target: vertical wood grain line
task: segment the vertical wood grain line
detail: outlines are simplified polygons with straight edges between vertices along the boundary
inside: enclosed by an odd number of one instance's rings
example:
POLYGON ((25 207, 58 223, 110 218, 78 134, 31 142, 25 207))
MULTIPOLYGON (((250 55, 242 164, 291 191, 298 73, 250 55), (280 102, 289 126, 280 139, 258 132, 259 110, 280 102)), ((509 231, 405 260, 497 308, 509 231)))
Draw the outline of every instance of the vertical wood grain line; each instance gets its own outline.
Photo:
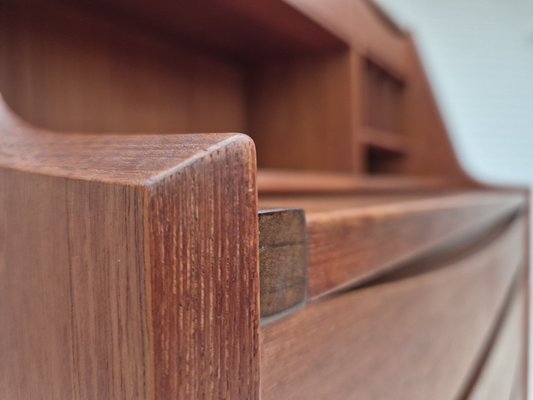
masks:
POLYGON ((142 199, 138 186, 105 183, 53 177, 0 168, 0 238, 5 241, 0 270, 0 329, 0 397, 14 399, 149 399, 147 376, 147 361, 146 311, 144 295, 144 270, 142 216, 142 199))
POLYGON ((217 399, 258 399, 258 331, 259 327, 257 197, 255 185, 255 154, 252 140, 241 136, 207 152, 204 156, 153 183, 146 191, 146 221, 145 236, 150 272, 150 299, 153 348, 154 393, 156 399, 174 398, 217 399))

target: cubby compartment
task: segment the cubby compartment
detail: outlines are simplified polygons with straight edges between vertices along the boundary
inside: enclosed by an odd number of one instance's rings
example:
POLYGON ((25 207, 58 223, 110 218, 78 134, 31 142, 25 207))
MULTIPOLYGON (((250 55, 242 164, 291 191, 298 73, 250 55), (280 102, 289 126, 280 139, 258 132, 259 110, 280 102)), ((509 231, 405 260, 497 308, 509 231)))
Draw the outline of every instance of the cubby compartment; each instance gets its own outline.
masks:
POLYGON ((379 130, 388 132, 401 134, 403 132, 402 119, 403 98, 404 84, 401 78, 397 77, 387 69, 368 57, 365 61, 364 72, 364 122, 365 126, 379 130))
POLYGON ((346 51, 331 54, 297 59, 288 59, 271 61, 252 67, 251 71, 248 98, 249 113, 248 130, 256 142, 258 150, 258 162, 260 166, 270 168, 304 169, 334 171, 353 171, 354 167, 355 149, 351 146, 353 134, 352 115, 352 92, 349 84, 352 59, 346 51))
POLYGON ((368 57, 364 59, 362 92, 363 102, 363 125, 359 137, 361 143, 364 147, 364 155, 365 161, 364 168, 365 172, 372 175, 379 174, 393 174, 398 172, 407 153, 406 136, 403 120, 404 84, 403 78, 395 74, 375 60, 368 57))
POLYGON ((366 173, 372 175, 384 174, 391 175, 398 173, 399 167, 404 157, 403 154, 377 148, 373 146, 368 146, 366 150, 366 173))

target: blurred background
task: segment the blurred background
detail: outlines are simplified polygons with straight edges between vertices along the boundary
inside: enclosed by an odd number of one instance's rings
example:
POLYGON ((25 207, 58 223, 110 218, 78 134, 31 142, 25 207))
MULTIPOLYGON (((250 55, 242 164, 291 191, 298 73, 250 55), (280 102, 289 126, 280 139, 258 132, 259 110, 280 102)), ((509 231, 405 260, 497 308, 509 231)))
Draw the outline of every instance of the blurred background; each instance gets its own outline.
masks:
POLYGON ((454 145, 463 165, 478 178, 491 182, 533 185, 533 0, 498 1, 494 0, 378 0, 379 4, 386 10, 403 26, 415 34, 426 70, 432 82, 434 91, 449 127, 454 145))
MULTIPOLYGON (((394 17, 399 24, 414 33, 428 75, 442 112, 450 129, 451 139, 462 164, 472 175, 481 180, 494 183, 527 185, 533 189, 533 0, 431 0, 378 0, 377 2, 394 17)), ((533 382, 532 363, 530 357, 529 382, 533 382)))

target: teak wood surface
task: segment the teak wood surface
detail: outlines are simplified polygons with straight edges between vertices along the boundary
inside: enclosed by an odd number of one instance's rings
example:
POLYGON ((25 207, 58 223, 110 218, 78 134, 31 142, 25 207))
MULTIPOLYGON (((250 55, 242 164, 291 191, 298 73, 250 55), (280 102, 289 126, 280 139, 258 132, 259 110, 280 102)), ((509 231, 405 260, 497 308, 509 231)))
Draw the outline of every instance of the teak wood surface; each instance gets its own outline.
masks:
POLYGON ((13 118, 3 108, 0 125, 0 396, 12 399, 44 399, 257 398, 258 378, 258 307, 257 230, 254 145, 244 135, 68 135, 34 130, 13 118))
POLYGON ((363 0, 335 0, 324 2, 313 0, 263 0, 254 2, 218 0, 177 5, 168 0, 158 0, 148 5, 141 1, 105 0, 72 4, 66 1, 6 0, 0 7, 0 91, 14 111, 32 123, 55 131, 100 132, 246 132, 257 142, 259 167, 340 172, 359 176, 389 174, 418 176, 473 183, 458 164, 412 40, 406 33, 394 27, 363 0), (379 76, 369 73, 369 64, 380 71, 379 76), (194 23, 201 15, 203 24, 194 23))
POLYGON ((308 260, 308 295, 313 299, 349 286, 359 284, 386 273, 395 267, 450 245, 457 245, 501 222, 518 211, 524 204, 523 196, 516 194, 477 192, 462 194, 434 196, 430 194, 414 196, 349 196, 340 197, 316 196, 293 197, 288 199, 281 197, 261 197, 260 208, 293 207, 298 206, 306 209, 308 260))
POLYGON ((527 398, 529 267, 528 194, 522 189, 489 187, 472 179, 459 163, 411 35, 398 26, 376 5, 367 0, 199 0, 190 2, 127 0, 7 0, 0 2, 0 399, 244 399, 339 398, 417 400, 527 398))
POLYGON ((507 230, 483 244, 476 250, 437 266, 422 268, 421 272, 318 301, 286 318, 266 325, 261 332, 261 392, 264 399, 350 398, 359 399, 456 399, 468 384, 484 346, 494 327, 494 316, 506 311, 503 307, 523 262, 523 219, 519 219, 507 230))

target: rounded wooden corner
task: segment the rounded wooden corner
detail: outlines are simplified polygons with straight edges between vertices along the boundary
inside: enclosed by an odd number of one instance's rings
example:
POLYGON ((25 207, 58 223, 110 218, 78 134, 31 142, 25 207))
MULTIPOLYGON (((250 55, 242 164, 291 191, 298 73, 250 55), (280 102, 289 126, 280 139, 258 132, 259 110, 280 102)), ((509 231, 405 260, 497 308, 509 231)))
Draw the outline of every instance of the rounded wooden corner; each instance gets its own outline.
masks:
POLYGON ((256 158, 254 142, 247 135, 236 133, 170 134, 123 134, 73 133, 56 132, 35 127, 20 118, 0 96, 0 167, 8 168, 36 174, 98 182, 144 186, 149 185, 197 160, 211 155, 228 147, 241 149, 240 154, 252 164, 255 173, 256 158))

